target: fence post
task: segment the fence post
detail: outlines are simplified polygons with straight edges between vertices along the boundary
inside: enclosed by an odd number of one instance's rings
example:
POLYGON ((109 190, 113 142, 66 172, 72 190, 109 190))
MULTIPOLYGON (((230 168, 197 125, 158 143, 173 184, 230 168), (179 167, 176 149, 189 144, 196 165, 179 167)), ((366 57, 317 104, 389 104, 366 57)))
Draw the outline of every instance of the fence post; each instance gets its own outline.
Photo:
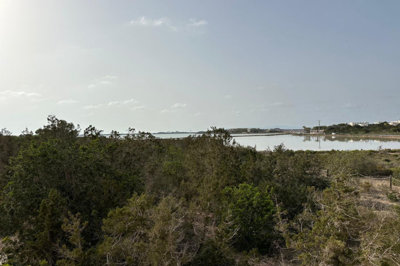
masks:
POLYGON ((392 175, 390 175, 390 190, 392 190, 392 175))

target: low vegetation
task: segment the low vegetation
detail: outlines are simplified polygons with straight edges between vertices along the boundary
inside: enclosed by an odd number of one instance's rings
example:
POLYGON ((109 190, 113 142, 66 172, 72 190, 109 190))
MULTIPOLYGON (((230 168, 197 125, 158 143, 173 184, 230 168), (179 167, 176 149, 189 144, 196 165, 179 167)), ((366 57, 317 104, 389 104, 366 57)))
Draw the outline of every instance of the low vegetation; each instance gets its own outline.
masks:
POLYGON ((317 126, 312 129, 316 130, 319 129, 323 130, 327 134, 335 133, 338 134, 384 134, 395 135, 400 134, 400 125, 392 125, 387 122, 383 122, 379 123, 366 125, 350 125, 345 123, 327 126, 317 126))
POLYGON ((122 137, 115 131, 108 137, 101 136, 100 131, 91 126, 84 130, 82 136, 77 126, 50 115, 47 125, 33 133, 27 131, 17 137, 2 133, 0 140, 0 262, 9 265, 259 265, 354 265, 400 265, 400 228, 399 191, 395 181, 400 179, 400 153, 396 151, 313 152, 309 151, 290 151, 279 145, 272 151, 259 152, 233 143, 229 132, 216 128, 199 136, 182 139, 156 139, 151 134, 130 130, 128 136, 122 137), (392 174, 394 186, 390 191, 388 178, 392 174))

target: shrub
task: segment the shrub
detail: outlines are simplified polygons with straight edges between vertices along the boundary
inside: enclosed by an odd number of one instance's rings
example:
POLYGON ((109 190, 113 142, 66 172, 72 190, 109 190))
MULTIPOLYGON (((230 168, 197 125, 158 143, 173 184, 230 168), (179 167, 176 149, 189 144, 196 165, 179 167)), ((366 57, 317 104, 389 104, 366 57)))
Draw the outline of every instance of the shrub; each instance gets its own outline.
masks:
POLYGON ((389 192, 388 194, 387 192, 387 196, 390 201, 394 202, 398 202, 399 200, 399 198, 397 194, 393 192, 389 192))
POLYGON ((363 182, 362 184, 361 182, 361 187, 364 192, 370 192, 370 190, 372 186, 373 185, 369 182, 363 182))
POLYGON ((226 221, 224 228, 228 238, 233 246, 238 250, 244 250, 248 251, 256 247, 261 253, 265 253, 270 248, 274 236, 273 227, 274 225, 273 216, 275 212, 274 204, 270 198, 270 193, 268 189, 263 190, 248 184, 244 183, 236 187, 229 187, 224 190, 226 197, 227 206, 226 221))

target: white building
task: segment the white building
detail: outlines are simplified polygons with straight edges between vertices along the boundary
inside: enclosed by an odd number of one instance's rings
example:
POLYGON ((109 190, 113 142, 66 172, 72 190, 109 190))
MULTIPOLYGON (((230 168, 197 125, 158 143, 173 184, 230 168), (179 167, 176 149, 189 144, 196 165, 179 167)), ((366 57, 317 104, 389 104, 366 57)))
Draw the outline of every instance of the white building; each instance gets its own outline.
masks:
POLYGON ((357 125, 363 127, 365 127, 369 125, 369 123, 367 122, 351 122, 347 124, 351 126, 355 126, 357 125))
POLYGON ((400 120, 396 120, 398 121, 393 121, 389 122, 390 125, 395 126, 396 126, 400 124, 400 120))
POLYGON ((358 124, 358 125, 364 127, 369 126, 369 123, 367 122, 361 122, 359 123, 358 124))

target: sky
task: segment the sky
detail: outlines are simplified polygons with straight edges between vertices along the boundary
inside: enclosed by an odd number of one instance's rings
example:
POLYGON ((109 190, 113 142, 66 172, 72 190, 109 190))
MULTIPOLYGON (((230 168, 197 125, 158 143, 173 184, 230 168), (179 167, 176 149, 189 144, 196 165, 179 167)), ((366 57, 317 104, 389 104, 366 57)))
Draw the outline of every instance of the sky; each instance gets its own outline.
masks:
POLYGON ((223 127, 298 128, 304 125, 328 124, 356 121, 390 121, 400 119, 400 0, 335 0, 275 0, 258 1, 230 0, 117 0, 0 0, 0 128, 7 128, 16 135, 26 128, 35 130, 45 125, 47 116, 53 115, 84 127, 93 125, 107 133, 113 130, 124 132, 130 127, 145 131, 194 131, 207 129, 211 126, 223 127))

